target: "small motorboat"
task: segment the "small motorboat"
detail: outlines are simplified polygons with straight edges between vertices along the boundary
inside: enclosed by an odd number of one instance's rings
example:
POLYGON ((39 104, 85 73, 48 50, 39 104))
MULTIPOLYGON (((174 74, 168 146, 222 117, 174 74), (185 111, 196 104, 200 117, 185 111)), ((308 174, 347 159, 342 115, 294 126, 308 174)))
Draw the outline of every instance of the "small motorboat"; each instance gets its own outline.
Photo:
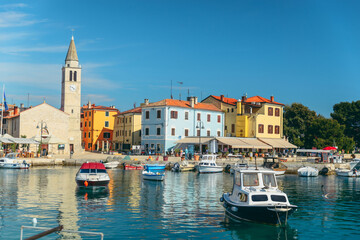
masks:
POLYGON ((160 181, 164 180, 165 174, 165 164, 146 164, 142 173, 143 179, 146 180, 151 180, 160 181))
POLYGON ((165 166, 167 165, 163 164, 147 164, 144 166, 144 170, 153 172, 164 171, 165 171, 165 166))
POLYGON ((27 160, 24 160, 22 161, 17 158, 18 153, 8 153, 5 157, 1 158, 0 159, 0 168, 15 169, 29 169, 30 165, 30 164, 25 161, 27 160))
POLYGON ((102 186, 106 186, 109 184, 110 178, 108 174, 104 165, 104 164, 96 162, 85 162, 87 163, 83 163, 78 172, 75 179, 79 187, 87 187, 102 186))
POLYGON ((195 169, 195 164, 191 164, 186 161, 182 161, 181 163, 176 162, 173 166, 172 169, 173 172, 177 172, 194 171, 195 169))
POLYGON ((113 169, 118 167, 119 163, 118 161, 111 161, 113 162, 108 162, 104 163, 105 168, 108 169, 113 169))
POLYGON ((142 170, 144 168, 143 165, 139 164, 128 164, 124 163, 123 166, 125 170, 142 170))
POLYGON ((264 162, 262 167, 266 169, 270 169, 274 171, 276 176, 285 174, 285 173, 287 169, 287 167, 283 162, 277 161, 278 162, 274 161, 278 158, 274 157, 264 157, 264 162), (269 161, 269 159, 272 159, 272 161, 269 161))
POLYGON ((356 159, 355 159, 351 162, 350 163, 350 169, 336 169, 335 171, 338 176, 351 177, 360 177, 360 160, 356 159))
POLYGON ((209 154, 211 155, 203 155, 201 160, 198 166, 197 165, 199 173, 218 173, 223 171, 223 167, 216 164, 216 161, 217 155, 209 154))
POLYGON ((314 177, 318 176, 319 172, 319 170, 313 167, 308 166, 304 166, 304 167, 298 169, 297 171, 299 176, 302 177, 314 177))
POLYGON ((231 165, 229 164, 225 167, 225 171, 231 174, 234 174, 235 170, 239 168, 243 169, 247 169, 249 166, 248 162, 247 162, 244 160, 237 162, 236 163, 231 165))
POLYGON ((244 220, 277 225, 286 223, 289 216, 296 210, 297 206, 290 204, 288 200, 287 195, 278 188, 274 171, 267 169, 259 169, 255 168, 241 169, 235 169, 233 180, 233 188, 231 192, 223 194, 220 200, 223 204, 227 215, 236 220, 244 220))
POLYGON ((142 173, 143 179, 146 180, 163 181, 165 176, 165 173, 163 172, 156 172, 148 171, 144 170, 142 173))

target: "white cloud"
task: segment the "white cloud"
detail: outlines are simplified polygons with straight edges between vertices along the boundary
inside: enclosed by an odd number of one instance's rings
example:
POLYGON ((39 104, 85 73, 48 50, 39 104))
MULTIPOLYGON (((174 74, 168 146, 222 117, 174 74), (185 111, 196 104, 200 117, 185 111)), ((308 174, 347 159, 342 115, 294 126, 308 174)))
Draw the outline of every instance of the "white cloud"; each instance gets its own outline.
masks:
POLYGON ((30 15, 25 13, 18 12, 12 11, 8 11, 6 12, 0 12, 0 28, 15 27, 19 27, 32 25, 38 23, 46 21, 44 20, 39 20, 29 19, 30 15))
POLYGON ((27 6, 26 4, 22 3, 17 3, 13 4, 10 4, 0 5, 0 8, 8 9, 19 8, 23 8, 27 6))
MULTIPOLYGON (((60 88, 61 80, 61 72, 62 64, 44 64, 22 63, 0 63, 0 76, 1 82, 6 84, 10 83, 12 84, 16 83, 23 87, 28 86, 35 89, 53 90, 57 90, 60 88)), ((96 69, 97 64, 89 63, 85 66, 92 66, 90 71, 87 67, 84 75, 84 70, 82 76, 82 88, 94 89, 113 90, 113 89, 120 88, 119 84, 113 82, 98 75, 94 69, 96 69)))
POLYGON ((45 89, 58 89, 61 79, 61 64, 42 64, 20 63, 0 63, 0 78, 3 83, 15 83, 29 85, 35 88, 39 87, 45 89))
MULTIPOLYGON (((67 52, 68 46, 64 45, 60 46, 45 46, 31 47, 25 48, 27 47, 0 47, 0 52, 8 54, 17 54, 33 52, 42 52, 46 53, 61 52, 67 52)), ((0 38, 1 40, 1 35, 0 38)))
POLYGON ((0 33, 0 41, 7 41, 16 39, 20 39, 30 35, 29 33, 25 32, 18 32, 16 33, 0 33))

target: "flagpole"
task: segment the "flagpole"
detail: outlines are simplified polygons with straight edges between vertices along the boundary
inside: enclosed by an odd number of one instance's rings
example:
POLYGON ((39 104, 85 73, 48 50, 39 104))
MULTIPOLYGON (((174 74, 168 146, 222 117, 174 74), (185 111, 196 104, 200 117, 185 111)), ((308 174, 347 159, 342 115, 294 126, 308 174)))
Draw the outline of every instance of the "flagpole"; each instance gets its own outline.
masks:
MULTIPOLYGON (((3 83, 3 87, 2 100, 2 111, 1 118, 1 122, 0 133, 2 137, 3 134, 3 122, 4 106, 4 89, 5 87, 3 83)), ((2 150, 2 142, 0 142, 0 150, 2 150)))

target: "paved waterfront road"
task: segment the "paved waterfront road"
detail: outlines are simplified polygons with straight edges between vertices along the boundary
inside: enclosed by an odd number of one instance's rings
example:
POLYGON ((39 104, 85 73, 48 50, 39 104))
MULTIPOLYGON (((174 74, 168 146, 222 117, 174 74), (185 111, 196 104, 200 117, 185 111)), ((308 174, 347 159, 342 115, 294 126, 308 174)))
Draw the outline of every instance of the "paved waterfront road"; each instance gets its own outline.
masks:
MULTIPOLYGON (((354 239, 353 236, 357 236, 360 220, 358 207, 360 202, 360 179, 339 178, 335 176, 311 178, 300 178, 294 175, 278 177, 279 185, 289 196, 291 203, 299 205, 299 210, 289 219, 289 226, 285 228, 249 223, 235 223, 226 218, 219 199, 223 191, 231 191, 232 181, 230 175, 224 173, 199 175, 195 173, 178 173, 166 172, 165 182, 156 182, 142 181, 139 171, 109 170, 112 179, 108 190, 95 193, 79 191, 76 187, 75 178, 78 167, 59 167, 57 168, 33 168, 28 171, 6 170, 0 168, 0 239, 19 239, 21 225, 31 225, 33 216, 37 218, 38 226, 51 228, 61 224, 67 229, 75 230, 103 232, 106 239, 190 239, 194 238, 203 239, 339 239, 354 239), (330 198, 324 199, 321 192, 321 185, 325 185, 330 198)), ((42 239, 100 239, 84 235, 54 234, 42 239)), ((39 232, 25 230, 26 238, 39 232)))

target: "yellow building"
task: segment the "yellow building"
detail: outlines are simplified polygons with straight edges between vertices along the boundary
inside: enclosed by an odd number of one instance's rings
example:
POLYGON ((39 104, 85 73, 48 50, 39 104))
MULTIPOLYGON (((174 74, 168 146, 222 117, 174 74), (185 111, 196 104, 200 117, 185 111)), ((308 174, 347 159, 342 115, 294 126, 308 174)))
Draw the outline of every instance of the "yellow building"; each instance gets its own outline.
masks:
POLYGON ((274 97, 272 96, 268 99, 258 96, 247 98, 244 96, 241 101, 237 101, 236 131, 236 137, 247 137, 270 138, 283 138, 283 108, 284 104, 280 103, 274 101, 274 97))
POLYGON ((141 146, 141 107, 139 107, 123 112, 119 113, 114 116, 115 118, 114 131, 113 138, 114 148, 115 150, 126 151, 132 150, 133 145, 141 146))
POLYGON ((83 105, 82 110, 81 126, 82 132, 82 142, 83 146, 86 151, 105 151, 112 150, 112 141, 114 125, 114 116, 119 112, 115 107, 95 106, 95 104, 90 105, 92 104, 83 105))
POLYGON ((235 137, 236 121, 236 113, 237 101, 236 99, 224 97, 224 95, 218 96, 210 95, 201 102, 205 103, 209 103, 214 105, 225 113, 224 132, 224 136, 229 137, 235 137))
POLYGON ((280 103, 274 101, 274 97, 272 96, 268 99, 258 96, 247 98, 244 96, 239 100, 232 98, 227 98, 222 95, 218 96, 211 95, 202 101, 202 102, 214 104, 225 112, 225 128, 224 130, 225 136, 238 137, 247 137, 270 138, 283 138, 283 108, 284 104, 280 103))

